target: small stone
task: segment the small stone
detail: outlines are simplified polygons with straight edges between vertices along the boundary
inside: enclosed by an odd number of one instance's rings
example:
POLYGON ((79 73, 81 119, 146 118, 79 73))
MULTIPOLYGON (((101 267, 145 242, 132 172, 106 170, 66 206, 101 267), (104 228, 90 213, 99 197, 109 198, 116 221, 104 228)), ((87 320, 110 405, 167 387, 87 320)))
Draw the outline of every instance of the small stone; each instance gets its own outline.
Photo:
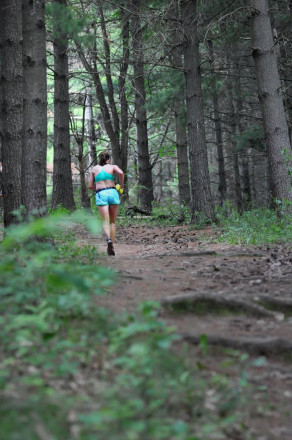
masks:
POLYGON ((253 279, 255 280, 250 280, 249 283, 250 286, 257 285, 261 284, 263 280, 261 279, 253 279))

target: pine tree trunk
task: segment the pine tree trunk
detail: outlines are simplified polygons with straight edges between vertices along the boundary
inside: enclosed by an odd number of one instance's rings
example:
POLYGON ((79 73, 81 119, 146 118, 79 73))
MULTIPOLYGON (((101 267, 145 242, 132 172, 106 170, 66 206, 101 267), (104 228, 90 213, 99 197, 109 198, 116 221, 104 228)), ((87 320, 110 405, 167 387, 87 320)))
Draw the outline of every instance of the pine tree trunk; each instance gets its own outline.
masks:
POLYGON ((65 11, 67 4, 67 0, 54 0, 55 5, 54 16, 54 110, 54 157, 53 180, 52 209, 61 206, 69 210, 75 209, 73 191, 70 148, 69 113, 69 76, 68 57, 67 53, 68 47, 68 40, 67 36, 63 31, 60 25, 60 18, 65 11))
POLYGON ((23 111, 24 133, 23 159, 22 164, 23 200, 27 214, 42 215, 46 213, 47 206, 46 191, 46 163, 47 141, 47 96, 46 73, 46 41, 45 18, 45 0, 36 0, 32 2, 29 0, 23 0, 23 47, 24 107, 23 111))
POLYGON ((140 12, 141 0, 131 0, 132 10, 132 17, 131 22, 132 28, 133 54, 134 83, 135 91, 135 106, 136 116, 137 138, 138 164, 139 179, 138 182, 139 187, 138 200, 142 207, 148 211, 152 211, 152 203, 154 198, 153 194, 152 173, 150 162, 148 144, 147 121, 147 117, 145 105, 146 103, 146 97, 144 81, 144 60, 142 34, 140 19, 140 12))
MULTIPOLYGON (((283 96, 286 118, 287 116, 288 131, 289 133, 290 145, 292 145, 292 80, 291 82, 292 74, 292 43, 291 45, 292 37, 292 0, 290 0, 284 3, 280 0, 276 1, 277 9, 282 16, 285 17, 284 28, 283 35, 281 31, 281 33, 280 52, 279 63, 280 75, 282 80, 283 90, 283 96)), ((273 27, 273 21, 272 24, 273 27)))
POLYGON ((0 116, 1 120, 0 133, 2 140, 2 152, 3 170, 2 181, 4 216, 4 226, 6 227, 17 220, 12 211, 19 210, 21 203, 21 168, 23 125, 23 80, 22 57, 22 27, 21 4, 21 0, 16 0, 12 2, 9 0, 2 0, 0 8, 0 32, 1 66, 1 101, 0 116))
POLYGON ((78 160, 78 164, 80 175, 81 198, 81 203, 83 208, 89 208, 90 206, 90 200, 88 196, 88 191, 86 182, 85 163, 85 159, 83 149, 84 151, 83 146, 84 139, 82 136, 77 140, 78 148, 78 154, 77 156, 78 160))
POLYGON ((227 133, 228 141, 228 154, 230 162, 229 188, 227 185, 227 190, 228 198, 232 200, 234 205, 234 201, 238 211, 242 214, 244 206, 241 184, 240 177, 239 161, 236 140, 236 136, 237 120, 235 112, 234 99, 234 87, 233 78, 234 72, 232 68, 231 49, 229 44, 225 48, 227 76, 226 87, 228 117, 226 122, 228 127, 227 133))
POLYGON ((229 75, 227 78, 227 107, 229 115, 228 121, 229 131, 228 137, 229 139, 229 153, 231 161, 232 167, 232 171, 234 182, 233 181, 234 188, 230 188, 229 191, 233 195, 234 193, 235 201, 238 212, 243 213, 243 199, 241 187, 238 154, 236 150, 236 141, 235 143, 236 135, 236 119, 234 106, 233 95, 233 89, 232 85, 231 72, 229 71, 229 75))
MULTIPOLYGON (((174 104, 175 120, 176 147, 177 155, 178 181, 179 199, 180 205, 190 206, 191 201, 189 179, 188 153, 187 148, 187 137, 186 126, 184 122, 185 110, 185 101, 184 97, 177 97, 174 104)), ((173 68, 177 70, 177 73, 183 69, 182 50, 182 33, 179 24, 179 0, 171 3, 168 13, 168 18, 170 25, 171 39, 172 49, 170 59, 173 68)), ((183 72, 178 74, 183 75, 183 72)))
POLYGON ((86 106, 85 110, 86 132, 88 145, 89 157, 88 166, 93 166, 97 165, 97 161, 96 140, 96 136, 94 122, 92 102, 92 96, 91 94, 86 92, 86 99, 85 106, 86 106))
MULTIPOLYGON (((239 62, 241 60, 237 60, 234 64, 234 72, 235 76, 234 85, 235 104, 236 122, 236 131, 239 136, 243 134, 245 130, 246 125, 243 117, 244 109, 243 110, 242 92, 239 62)), ((251 183, 249 169, 249 151, 247 147, 245 150, 238 153, 238 157, 240 162, 242 166, 242 175, 243 209, 249 209, 252 201, 251 196, 251 189, 250 185, 251 183)), ((233 52, 236 52, 237 47, 233 47, 233 52)))
POLYGON ((251 17, 252 54, 254 59, 258 86, 258 91, 262 114, 266 139, 269 164, 271 175, 271 189, 273 198, 279 201, 292 200, 292 191, 290 178, 288 169, 289 165, 289 155, 285 158, 282 152, 286 149, 290 153, 291 151, 287 123, 285 115, 277 62, 277 55, 274 43, 267 0, 249 0, 248 3, 250 7, 251 17))
POLYGON ((176 138, 177 165, 178 167, 178 179, 179 199, 180 205, 190 206, 191 200, 190 192, 189 175, 188 153, 187 150, 187 135, 185 126, 182 124, 181 117, 182 107, 183 103, 179 99, 175 104, 175 116, 176 138))
MULTIPOLYGON (((121 125, 121 137, 120 160, 120 166, 124 173, 124 179, 125 196, 127 197, 128 193, 127 186, 128 177, 127 176, 128 149, 129 133, 129 116, 128 103, 126 91, 126 79, 128 70, 129 62, 129 44, 130 30, 129 15, 128 11, 122 7, 121 10, 121 19, 122 31, 121 36, 123 49, 122 60, 120 65, 119 86, 120 111, 121 125)), ((125 198, 121 201, 125 200, 125 198)))
POLYGON ((202 88, 201 83, 200 64, 198 44, 196 9, 196 1, 190 0, 181 0, 182 18, 182 24, 184 35, 184 69, 186 84, 187 119, 188 123, 189 155, 191 171, 191 192, 192 196, 191 213, 191 221, 195 222, 197 217, 203 214, 208 218, 212 220, 215 218, 211 194, 206 142, 205 135, 202 88))
MULTIPOLYGON (((225 169, 223 147, 223 143, 221 123, 221 119, 219 109, 219 98, 215 87, 212 94, 213 106, 215 133, 217 153, 218 166, 219 180, 219 186, 218 188, 220 196, 220 205, 222 206, 226 198, 227 187, 226 182, 225 169)), ((208 46, 211 63, 214 64, 214 58, 213 45, 212 40, 208 40, 208 46)))

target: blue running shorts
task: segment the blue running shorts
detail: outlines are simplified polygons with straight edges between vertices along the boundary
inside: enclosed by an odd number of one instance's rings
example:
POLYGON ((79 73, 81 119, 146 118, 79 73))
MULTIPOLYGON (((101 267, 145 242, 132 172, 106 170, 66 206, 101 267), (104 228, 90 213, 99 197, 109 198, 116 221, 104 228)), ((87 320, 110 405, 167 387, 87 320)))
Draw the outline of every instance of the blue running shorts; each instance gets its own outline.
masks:
POLYGON ((118 205, 120 204, 120 200, 118 191, 114 188, 108 188, 97 191, 95 197, 96 204, 97 206, 118 205))

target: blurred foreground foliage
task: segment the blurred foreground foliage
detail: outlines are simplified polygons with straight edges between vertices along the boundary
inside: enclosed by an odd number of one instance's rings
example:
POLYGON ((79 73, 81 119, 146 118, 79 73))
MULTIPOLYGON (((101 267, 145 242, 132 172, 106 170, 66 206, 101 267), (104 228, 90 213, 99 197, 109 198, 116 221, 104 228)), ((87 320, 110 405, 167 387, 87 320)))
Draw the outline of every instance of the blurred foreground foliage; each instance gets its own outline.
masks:
MULTIPOLYGON (((74 233, 76 223, 86 224, 92 234, 98 233, 99 227, 95 218, 86 213, 67 215, 57 214, 14 227, 7 231, 0 248, 0 306, 1 310, 0 327, 1 346, 0 359, 0 381, 1 391, 0 406, 1 440, 87 440, 112 438, 110 440, 187 440, 230 439, 235 431, 244 437, 244 395, 248 387, 244 372, 240 372, 231 379, 229 375, 207 370, 202 359, 192 359, 184 354, 175 331, 158 318, 158 304, 150 302, 142 303, 136 313, 115 315, 99 305, 99 298, 114 281, 114 273, 102 265, 103 258, 93 246, 78 246, 74 233)), ((238 354, 233 364, 241 366, 245 359, 238 354)), ((207 348, 206 338, 202 338, 202 357, 207 348)))

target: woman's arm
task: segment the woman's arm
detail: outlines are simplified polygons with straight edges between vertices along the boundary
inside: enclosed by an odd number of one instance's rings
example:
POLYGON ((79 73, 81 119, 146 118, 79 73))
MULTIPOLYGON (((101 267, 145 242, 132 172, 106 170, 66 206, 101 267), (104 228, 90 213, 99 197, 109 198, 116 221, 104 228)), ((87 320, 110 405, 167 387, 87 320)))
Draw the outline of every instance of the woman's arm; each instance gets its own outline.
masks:
POLYGON ((94 190, 95 188, 94 177, 95 177, 93 172, 90 173, 88 188, 89 186, 89 189, 94 190))
POLYGON ((113 169, 115 173, 117 173, 119 176, 119 178, 121 189, 124 189, 124 174, 122 170, 116 165, 114 165, 114 169, 113 169))

